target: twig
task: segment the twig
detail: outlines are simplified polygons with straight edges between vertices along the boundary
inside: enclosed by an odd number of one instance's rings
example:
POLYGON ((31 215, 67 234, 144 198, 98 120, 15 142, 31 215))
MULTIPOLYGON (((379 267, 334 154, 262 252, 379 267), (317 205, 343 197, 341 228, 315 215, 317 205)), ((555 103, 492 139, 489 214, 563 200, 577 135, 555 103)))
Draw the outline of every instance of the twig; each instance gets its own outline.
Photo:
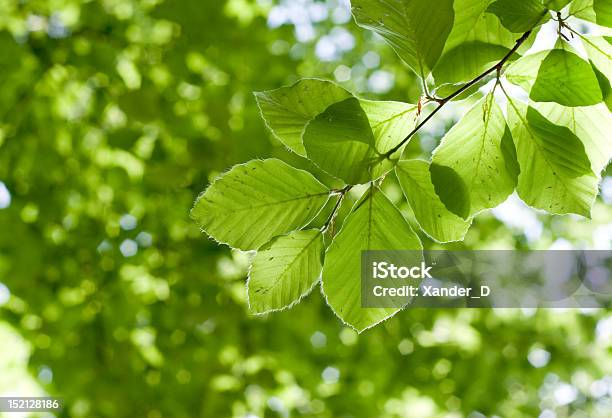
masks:
POLYGON ((352 189, 353 185, 348 185, 342 189, 332 190, 332 194, 339 194, 339 197, 330 215, 324 225, 321 229, 321 232, 326 232, 329 227, 333 222, 335 218, 343 200, 346 194, 352 189))
POLYGON ((441 99, 432 99, 438 103, 437 107, 420 123, 397 145, 385 154, 384 157, 388 158, 400 149, 405 144, 426 124, 450 101, 458 96, 479 82, 495 70, 500 77, 503 66, 529 37, 533 30, 529 30, 522 35, 516 42, 515 46, 495 65, 481 74, 471 81, 453 93, 446 97, 441 99))

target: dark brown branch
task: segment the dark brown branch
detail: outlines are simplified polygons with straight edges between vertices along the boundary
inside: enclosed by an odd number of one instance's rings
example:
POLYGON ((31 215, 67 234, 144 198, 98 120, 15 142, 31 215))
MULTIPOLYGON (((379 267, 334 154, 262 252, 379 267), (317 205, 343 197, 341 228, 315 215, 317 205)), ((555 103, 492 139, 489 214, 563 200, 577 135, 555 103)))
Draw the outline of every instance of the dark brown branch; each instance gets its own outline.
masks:
POLYGON ((504 65, 528 38, 532 32, 531 30, 524 33, 516 42, 515 46, 496 64, 456 91, 445 98, 435 100, 439 105, 421 122, 397 145, 385 154, 385 157, 388 158, 400 149, 405 144, 426 124, 440 111, 442 107, 452 100, 457 97, 476 84, 496 70, 499 78, 499 76, 504 65))

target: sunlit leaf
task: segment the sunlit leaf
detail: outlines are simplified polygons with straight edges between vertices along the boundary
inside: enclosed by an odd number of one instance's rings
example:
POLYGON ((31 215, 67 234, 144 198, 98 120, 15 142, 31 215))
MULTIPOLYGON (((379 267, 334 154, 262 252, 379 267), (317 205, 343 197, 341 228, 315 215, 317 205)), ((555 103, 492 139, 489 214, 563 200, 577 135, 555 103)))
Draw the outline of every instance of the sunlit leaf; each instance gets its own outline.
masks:
POLYGON ((584 36, 582 38, 585 49, 592 64, 599 83, 603 98, 609 109, 612 110, 612 89, 609 81, 612 80, 612 46, 609 40, 603 37, 591 36, 584 36))
POLYGON ((320 230, 305 230, 292 232, 287 235, 274 238, 268 243, 259 249, 252 262, 247 285, 249 300, 249 305, 252 312, 260 314, 289 307, 309 293, 319 278, 322 269, 323 241, 323 236, 320 230))
MULTIPOLYGON (((457 176, 465 186, 469 199, 469 215, 471 216, 485 209, 494 207, 501 203, 513 192, 517 182, 518 170, 514 145, 502 111, 495 101, 493 95, 489 94, 474 105, 444 137, 439 147, 435 150, 432 161, 435 166, 448 168, 447 172, 457 176)), ((443 170, 437 169, 441 173, 433 178, 438 190, 448 183, 443 170)), ((453 207, 453 201, 448 204, 453 207)))
POLYGON ((573 0, 542 0, 542 4, 549 9, 556 11, 560 11, 572 1, 573 0))
MULTIPOLYGON (((470 80, 498 61, 513 48, 519 36, 504 27, 497 16, 486 12, 491 0, 454 0, 455 20, 453 28, 447 40, 442 56, 434 68, 433 73, 437 85, 445 83, 457 83, 470 80)), ((516 55, 512 59, 527 50, 535 38, 535 34, 527 39, 519 48, 516 55)))
POLYGON ((192 211, 192 216, 206 233, 218 241, 243 250, 257 249, 273 237, 302 227, 308 223, 324 205, 328 198, 329 190, 309 173, 294 168, 279 160, 270 159, 266 160, 256 160, 236 166, 213 182, 197 200, 192 211))
POLYGON ((323 170, 349 184, 356 184, 365 183, 379 176, 388 162, 375 148, 375 139, 367 116, 362 108, 358 99, 350 98, 332 105, 308 124, 304 133, 304 144, 308 157, 323 170))
POLYGON ((529 205, 556 214, 576 213, 590 218, 591 207, 598 192, 598 178, 594 175, 583 144, 568 128, 553 124, 536 110, 521 103, 510 101, 508 109, 508 120, 516 147, 520 170, 517 189, 520 197, 529 205))
POLYGON ((602 95, 597 78, 590 64, 577 55, 566 47, 568 49, 555 49, 523 57, 508 67, 506 76, 509 81, 522 87, 528 92, 531 99, 538 102, 555 102, 565 106, 587 106, 596 104, 602 101, 602 95))
POLYGON ((463 81, 467 81, 472 79, 499 61, 503 56, 509 52, 508 48, 502 46, 478 42, 468 42, 460 45, 443 56, 438 65, 434 71, 434 78, 448 83, 457 83, 463 81))
POLYGON ((454 17, 453 0, 437 0, 434 8, 429 0, 352 0, 352 8, 356 22, 361 26, 379 34, 394 48, 396 52, 410 67, 418 76, 425 78, 433 68, 441 54, 446 40, 452 28, 454 17))
POLYGON ((537 77, 530 93, 530 99, 541 102, 555 102, 567 106, 586 106, 596 104, 602 101, 602 97, 596 77, 590 65, 576 54, 568 51, 555 49, 550 52, 541 64, 537 77))
POLYGON ((383 154, 389 151, 399 144, 415 127, 418 109, 417 105, 400 102, 360 100, 360 105, 366 114, 374 136, 375 147, 378 152, 383 154))
POLYGON ((593 0, 593 8, 595 12, 596 16, 596 23, 608 27, 612 27, 612 0, 593 0))
POLYGON ((396 313, 399 309, 391 308, 361 308, 361 252, 365 250, 387 250, 410 249, 417 250, 422 248, 420 241, 400 212, 378 188, 371 188, 356 206, 345 221, 339 234, 335 237, 326 254, 322 276, 322 287, 328 303, 338 317, 358 331, 362 331, 377 324, 396 313))
POLYGON ((431 178, 429 163, 421 160, 400 161, 396 167, 396 173, 401 186, 419 225, 428 236, 439 242, 449 242, 462 240, 470 226, 471 220, 465 220, 448 210, 436 193, 431 178))
POLYGON ((573 0, 570 9, 570 14, 577 17, 603 26, 612 27, 612 1, 608 0, 573 0))
POLYGON ((535 103, 531 106, 551 122, 557 125, 566 127, 576 135, 584 145, 585 151, 590 160, 592 169, 595 174, 599 176, 606 167, 612 157, 612 140, 610 140, 610 126, 612 126, 612 116, 606 107, 602 104, 586 107, 574 107, 570 108, 561 106, 555 103, 535 103))
POLYGON ((330 105, 352 96, 347 91, 332 82, 314 79, 303 79, 289 87, 283 87, 276 90, 254 93, 263 118, 269 128, 278 139, 290 149, 300 155, 305 156, 306 152, 302 143, 302 135, 306 124, 330 105))
POLYGON ((498 16, 505 27, 512 32, 525 32, 531 30, 540 23, 543 23, 544 17, 547 16, 547 10, 540 0, 523 0, 519 1, 513 0, 497 0, 489 6, 488 11, 498 16))

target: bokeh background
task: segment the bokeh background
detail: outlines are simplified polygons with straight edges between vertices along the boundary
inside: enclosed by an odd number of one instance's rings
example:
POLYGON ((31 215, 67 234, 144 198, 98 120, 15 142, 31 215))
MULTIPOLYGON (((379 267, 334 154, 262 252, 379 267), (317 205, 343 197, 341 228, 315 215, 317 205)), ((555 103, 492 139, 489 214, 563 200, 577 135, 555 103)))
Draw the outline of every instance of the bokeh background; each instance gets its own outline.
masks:
MULTIPOLYGON (((318 289, 293 309, 261 318, 248 314, 244 286, 249 255, 220 247, 200 233, 188 214, 195 198, 215 176, 237 162, 273 156, 311 170, 307 162, 291 155, 265 130, 251 92, 281 87, 305 76, 335 80, 363 97, 417 102, 420 90, 418 81, 379 38, 356 27, 346 0, 0 0, 0 396, 52 395, 66 400, 62 417, 473 417, 612 417, 612 316, 605 310, 409 310, 360 335, 343 325, 325 304, 318 289)), ((612 177, 605 178, 590 221, 576 216, 553 217, 528 209, 515 195, 500 207, 478 217, 465 242, 448 248, 586 248, 611 249, 612 236, 612 177)), ((426 157, 470 103, 470 99, 450 107, 408 147, 407 154, 426 157)), ((386 184, 386 193, 414 220, 392 178, 386 184)), ((554 43, 555 27, 545 26, 535 47, 554 43)), ((592 30, 586 24, 574 23, 584 31, 592 30)), ((9 415, 0 416, 53 416, 49 414, 9 415)))

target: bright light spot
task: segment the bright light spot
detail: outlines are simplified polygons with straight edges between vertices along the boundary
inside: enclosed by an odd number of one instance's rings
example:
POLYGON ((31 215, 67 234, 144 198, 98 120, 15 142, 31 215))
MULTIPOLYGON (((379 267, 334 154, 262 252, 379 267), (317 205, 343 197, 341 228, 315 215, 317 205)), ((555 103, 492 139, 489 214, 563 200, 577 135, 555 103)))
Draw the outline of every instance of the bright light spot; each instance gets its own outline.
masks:
POLYGON ((129 214, 126 214, 121 217, 119 222, 122 229, 126 230, 132 230, 136 228, 137 224, 137 219, 133 216, 129 214))
POLYGON ((316 35, 314 28, 309 22, 305 24, 300 24, 295 26, 295 35, 298 41, 304 43, 311 41, 316 35))
POLYGON ((336 27, 331 31, 330 35, 336 47, 342 51, 348 51, 352 50, 355 46, 356 42, 354 37, 349 31, 344 28, 340 27, 336 27))
POLYGON ((528 360, 531 365, 536 368, 540 368, 544 367, 549 363, 551 355, 549 352, 541 348, 536 348, 531 350, 528 354, 528 360))
POLYGON ((153 239, 151 234, 143 231, 138 234, 136 238, 137 243, 142 247, 150 247, 152 244, 152 239, 153 239))
POLYGON ((207 319, 207 320, 197 326, 198 330, 205 334, 211 334, 215 330, 217 326, 216 322, 212 319, 207 319))
POLYGON ((334 74, 335 79, 339 82, 345 82, 350 80, 351 76, 351 70, 348 66, 344 65, 340 65, 335 69, 334 74))
POLYGON ((310 341, 313 347, 317 348, 321 348, 325 346, 326 346, 327 340, 326 335, 319 331, 317 331, 311 336, 310 341))
POLYGON ((354 330, 347 327, 346 327, 341 330, 341 331, 339 335, 340 339, 344 345, 349 346, 351 346, 356 344, 358 339, 358 335, 354 330))
POLYGON ((377 70, 369 77, 368 82, 368 86, 371 91, 376 93, 383 94, 389 92, 395 83, 394 75, 387 71, 381 70, 377 70))
POLYGON ((403 339, 398 345, 398 349, 401 354, 405 356, 413 352, 414 350, 414 345, 411 341, 407 339, 403 339))
POLYGON ((332 19, 335 24, 344 24, 350 21, 351 15, 350 4, 348 0, 345 1, 343 0, 341 5, 333 10, 332 15, 332 19))
POLYGON ((48 367, 46 366, 42 366, 39 371, 38 376, 37 376, 39 381, 44 384, 48 384, 52 382, 53 378, 53 374, 52 370, 48 367))
POLYGON ((612 177, 608 176, 603 179, 601 186, 601 194, 602 198, 606 204, 612 204, 612 177))
POLYGON ((125 239, 120 245, 120 251, 124 257, 130 257, 135 256, 138 250, 138 246, 137 243, 133 240, 129 239, 125 239))
POLYGON ((557 385, 554 391, 553 396, 555 400, 558 405, 565 405, 569 404, 573 402, 577 399, 578 394, 578 390, 573 386, 567 383, 561 383, 557 385))
POLYGON ((492 210, 493 215, 507 226, 521 230, 529 242, 535 241, 541 237, 543 230, 543 225, 538 219, 535 211, 523 203, 516 194, 512 194, 506 201, 496 208, 492 210))
POLYGON ((553 244, 549 247, 549 250, 571 250, 575 249, 571 242, 563 238, 558 238, 560 239, 555 240, 553 244))
POLYGON ((283 402, 280 398, 273 396, 268 399, 267 403, 270 409, 277 412, 284 412, 286 408, 283 402))
POLYGON ((316 22, 320 22, 328 18, 328 9, 324 4, 320 3, 313 3, 308 7, 308 11, 311 21, 316 22))
POLYGON ((123 80, 125 85, 129 89, 139 89, 141 85, 142 80, 141 75, 136 65, 131 60, 126 57, 122 57, 117 61, 116 69, 119 74, 123 80))
POLYGON ((337 368, 329 366, 324 369, 321 376, 325 383, 331 384, 336 383, 337 383, 340 377, 340 372, 337 368))
POLYGON ((593 241, 593 249, 600 250, 608 250, 612 249, 612 224, 608 224, 599 226, 594 230, 592 235, 593 241))
POLYGON ((599 320, 596 327, 596 332, 597 340, 604 342, 608 341, 612 341, 612 316, 599 320))
POLYGON ((109 251, 112 249, 112 245, 106 240, 104 240, 98 245, 97 250, 100 254, 101 253, 108 251, 109 251))
POLYGON ((9 207, 11 203, 11 195, 8 189, 5 184, 1 181, 0 182, 0 209, 4 209, 9 207))
POLYGON ((557 416, 554 412, 548 409, 542 411, 538 418, 556 418, 557 416))
POLYGON ((337 49, 335 44, 330 36, 324 36, 319 39, 316 46, 315 51, 318 58, 322 61, 332 61, 336 59, 337 55, 337 49))
POLYGON ((50 16, 49 25, 47 31, 51 38, 63 38, 69 35, 69 32, 64 23, 62 19, 60 14, 55 13, 50 16))
POLYGON ((4 305, 9 301, 10 297, 10 292, 7 286, 2 283, 0 283, 0 306, 4 305))
POLYGON ((604 380, 595 380, 590 386, 590 391, 592 396, 596 398, 600 398, 606 395, 608 391, 608 386, 604 380))
POLYGON ((27 16, 26 23, 27 27, 30 32, 36 32, 45 30, 47 26, 47 22, 46 21, 43 17, 36 15, 31 14, 27 16))
POLYGON ((373 69, 379 67, 380 63, 380 55, 373 51, 369 51, 362 57, 362 61, 365 66, 370 69, 373 69))
POLYGON ((270 11, 268 15, 268 19, 267 23, 270 28, 275 28, 279 27, 288 22, 288 16, 287 9, 280 7, 275 7, 270 11))

